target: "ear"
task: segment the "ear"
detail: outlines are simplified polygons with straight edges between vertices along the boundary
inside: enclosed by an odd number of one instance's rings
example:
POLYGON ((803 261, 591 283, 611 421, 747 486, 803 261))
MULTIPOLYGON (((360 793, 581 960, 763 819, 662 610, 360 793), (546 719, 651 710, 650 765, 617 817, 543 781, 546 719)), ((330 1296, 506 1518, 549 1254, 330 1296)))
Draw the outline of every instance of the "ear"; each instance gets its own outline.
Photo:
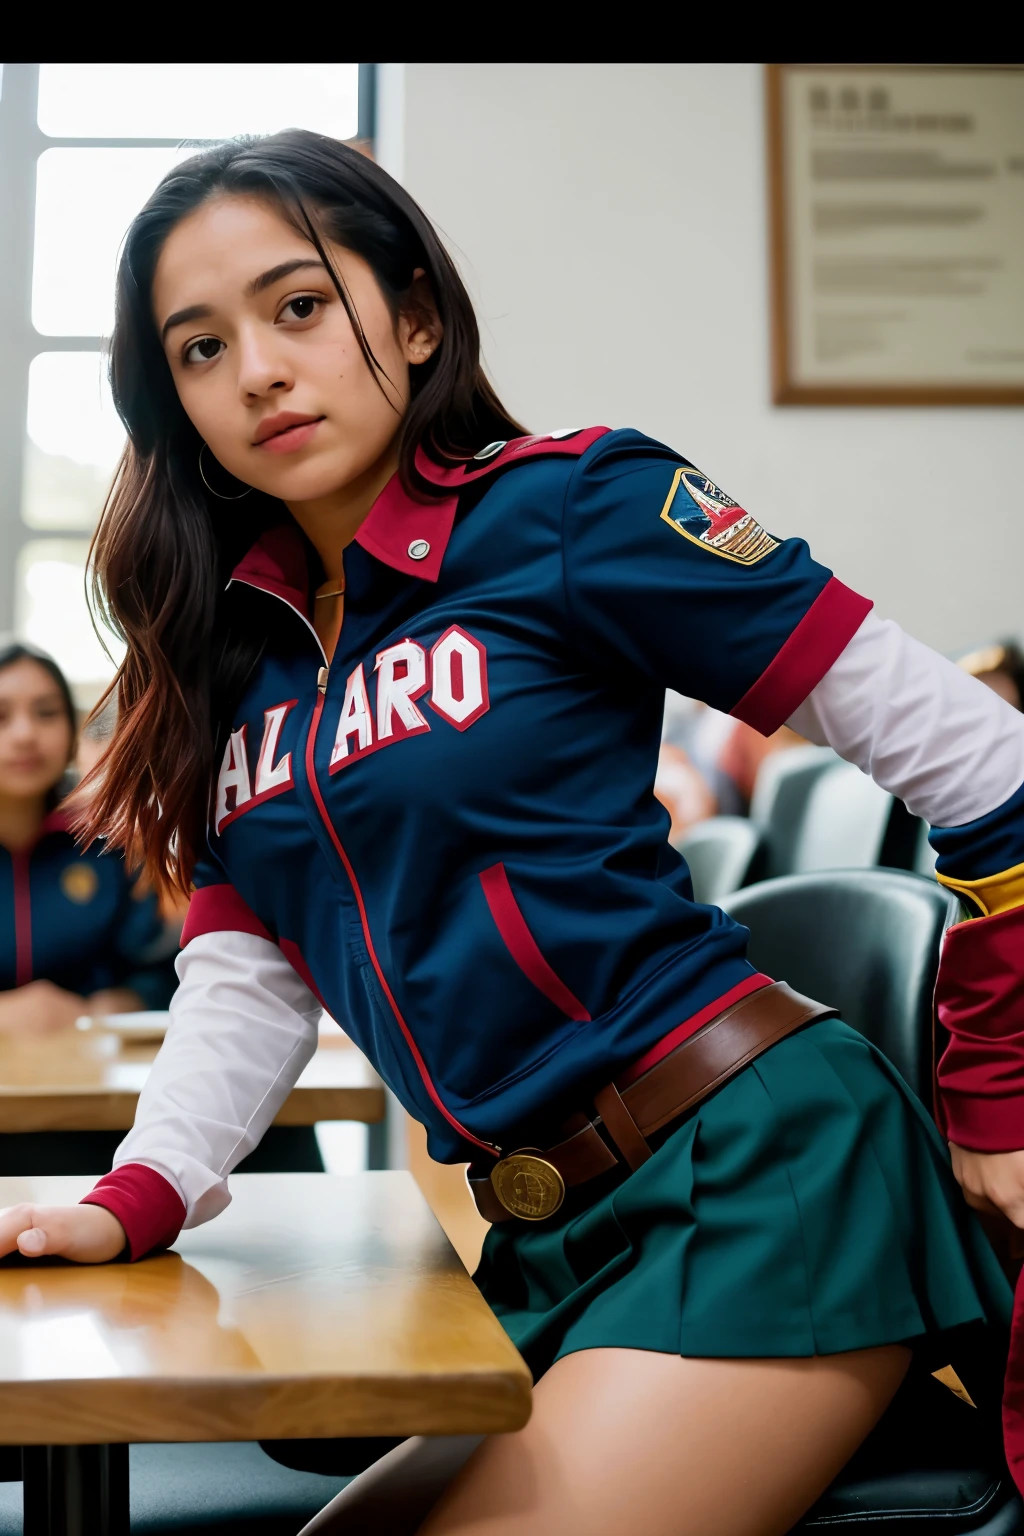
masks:
POLYGON ((429 279, 423 268, 416 268, 412 283, 402 298, 398 322, 398 338, 407 362, 413 366, 425 363, 435 352, 442 338, 443 330, 429 279))

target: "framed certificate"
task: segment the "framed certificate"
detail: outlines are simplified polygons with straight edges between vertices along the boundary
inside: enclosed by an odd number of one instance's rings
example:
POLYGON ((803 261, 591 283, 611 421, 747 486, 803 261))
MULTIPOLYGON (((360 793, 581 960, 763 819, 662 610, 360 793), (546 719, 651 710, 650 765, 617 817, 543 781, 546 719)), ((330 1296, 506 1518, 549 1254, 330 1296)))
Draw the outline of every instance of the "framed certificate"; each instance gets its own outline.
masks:
POLYGON ((781 404, 1024 404, 1024 66, 878 66, 781 64, 767 66, 774 400, 781 404))

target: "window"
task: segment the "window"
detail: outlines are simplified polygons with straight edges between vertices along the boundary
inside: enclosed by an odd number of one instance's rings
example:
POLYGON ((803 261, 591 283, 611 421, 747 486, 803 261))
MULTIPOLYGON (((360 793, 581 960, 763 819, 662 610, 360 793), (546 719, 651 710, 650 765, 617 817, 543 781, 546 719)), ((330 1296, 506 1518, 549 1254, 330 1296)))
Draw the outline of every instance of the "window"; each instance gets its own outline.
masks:
POLYGON ((173 162, 194 152, 194 141, 301 126, 343 139, 372 137, 373 65, 6 64, 0 76, 0 207, 4 207, 0 317, 5 356, 0 392, 0 630, 13 629, 52 652, 69 676, 81 705, 92 704, 113 670, 92 630, 84 597, 84 566, 90 537, 125 438, 111 401, 105 374, 103 339, 111 330, 114 271, 120 242, 134 214, 173 162))

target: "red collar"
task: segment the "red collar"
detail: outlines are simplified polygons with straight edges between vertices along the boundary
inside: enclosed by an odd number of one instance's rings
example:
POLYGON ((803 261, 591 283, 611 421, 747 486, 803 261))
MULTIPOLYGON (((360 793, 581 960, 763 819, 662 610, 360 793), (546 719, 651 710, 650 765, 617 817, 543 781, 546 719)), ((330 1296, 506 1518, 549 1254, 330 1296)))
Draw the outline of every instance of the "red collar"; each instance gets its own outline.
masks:
MULTIPOLYGON (((458 501, 457 494, 430 500, 418 500, 407 494, 395 474, 380 493, 354 539, 370 554, 400 572, 436 583, 450 536, 458 501)), ((308 574, 302 536, 296 524, 290 520, 276 525, 261 536, 233 570, 231 580, 273 593, 306 616, 309 607, 308 574)))
MULTIPOLYGON (((460 492, 469 483, 530 457, 579 456, 609 428, 596 427, 492 443, 471 459, 450 467, 439 466, 418 447, 415 461, 417 472, 429 483, 450 493, 444 497, 419 499, 405 491, 397 474, 386 483, 354 538, 371 555, 404 574, 436 583, 452 531, 460 492)), ((303 546, 297 525, 289 521, 278 525, 263 534, 234 569, 231 580, 270 591, 307 616, 309 607, 308 576, 303 546)))

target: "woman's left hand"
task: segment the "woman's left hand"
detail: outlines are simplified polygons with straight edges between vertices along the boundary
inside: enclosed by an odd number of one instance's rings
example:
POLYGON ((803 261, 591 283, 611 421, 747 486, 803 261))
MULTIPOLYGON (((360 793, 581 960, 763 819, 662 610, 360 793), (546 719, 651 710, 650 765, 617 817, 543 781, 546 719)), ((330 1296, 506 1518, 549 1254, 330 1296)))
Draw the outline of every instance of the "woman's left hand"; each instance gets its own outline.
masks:
POLYGON ((94 993, 84 1000, 81 1013, 95 1016, 111 1015, 144 1010, 146 1005, 138 994, 129 988, 109 988, 94 993))
POLYGON ((84 999, 46 980, 35 980, 0 995, 0 1032, 14 1034, 49 1034, 73 1027, 77 1016, 84 1011, 84 999))
POLYGON ((1024 1150, 995 1153, 985 1153, 962 1148, 950 1142, 953 1172, 961 1186, 967 1203, 980 1212, 1003 1215, 1019 1228, 1024 1228, 1024 1150))

